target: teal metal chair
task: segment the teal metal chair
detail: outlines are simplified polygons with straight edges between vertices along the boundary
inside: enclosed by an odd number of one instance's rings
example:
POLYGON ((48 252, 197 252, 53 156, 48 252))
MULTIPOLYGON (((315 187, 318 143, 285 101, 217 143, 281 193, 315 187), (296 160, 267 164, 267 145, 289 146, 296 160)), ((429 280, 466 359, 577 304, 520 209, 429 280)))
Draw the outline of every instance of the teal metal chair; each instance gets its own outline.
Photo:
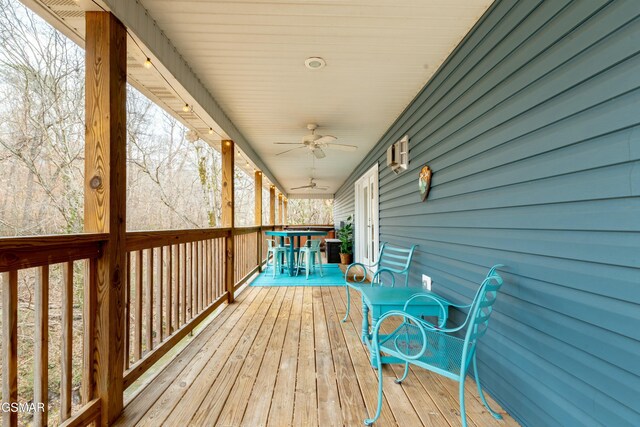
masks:
POLYGON ((275 278, 277 271, 286 264, 286 247, 280 246, 272 239, 266 239, 268 245, 267 254, 266 267, 273 266, 273 277, 275 278), (269 262, 271 258, 271 264, 269 262))
POLYGON ((296 270, 296 274, 297 276, 304 260, 304 265, 306 276, 307 281, 308 279, 311 268, 315 270, 315 260, 317 256, 317 259, 321 278, 323 277, 322 264, 320 249, 321 240, 314 239, 307 242, 307 244, 299 249, 298 260, 296 270))
POLYGON ((345 273, 345 285, 347 300, 346 314, 342 321, 345 322, 349 316, 351 300, 349 288, 359 291, 364 286, 383 286, 382 277, 384 273, 388 274, 390 278, 390 286, 395 287, 396 275, 404 276, 404 287, 408 286, 409 274, 409 269, 415 250, 419 245, 414 245, 408 249, 383 243, 380 250, 377 262, 369 266, 369 268, 378 267, 372 278, 371 283, 366 282, 366 266, 361 263, 353 263, 349 265, 345 273), (357 272, 353 271, 353 281, 348 281, 351 270, 356 267, 360 267, 363 273, 363 277, 357 281, 357 272))
POLYGON ((365 419, 365 425, 370 425, 378 419, 381 413, 383 385, 382 371, 380 352, 390 355, 405 361, 403 377, 395 381, 400 384, 407 376, 410 364, 426 369, 459 382, 460 413, 463 427, 467 426, 464 395, 464 383, 471 362, 479 394, 483 403, 495 419, 502 419, 501 415, 495 412, 486 401, 479 379, 476 358, 476 349, 478 341, 486 332, 493 305, 504 279, 495 270, 503 265, 497 265, 492 267, 476 293, 473 302, 467 305, 459 305, 447 302, 451 306, 468 309, 467 317, 460 326, 452 328, 445 328, 446 318, 437 325, 433 325, 425 320, 408 314, 406 310, 412 301, 421 298, 433 299, 442 305, 445 299, 430 293, 415 295, 407 301, 403 311, 391 311, 382 316, 374 327, 372 340, 373 350, 377 355, 377 368, 379 377, 378 404, 375 415, 371 418, 365 419), (390 335, 380 335, 380 329, 384 321, 393 316, 404 318, 402 322, 390 335), (466 328, 463 338, 456 333, 466 328))

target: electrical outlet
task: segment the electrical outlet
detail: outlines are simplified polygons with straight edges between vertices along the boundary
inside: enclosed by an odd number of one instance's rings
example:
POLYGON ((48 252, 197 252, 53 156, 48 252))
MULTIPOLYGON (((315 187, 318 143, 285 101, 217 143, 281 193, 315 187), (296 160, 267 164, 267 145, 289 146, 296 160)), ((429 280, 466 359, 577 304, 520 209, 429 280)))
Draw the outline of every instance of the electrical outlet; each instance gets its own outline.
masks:
POLYGON ((423 287, 427 289, 429 291, 431 291, 432 286, 432 282, 431 277, 428 276, 424 274, 422 276, 422 283, 423 287))

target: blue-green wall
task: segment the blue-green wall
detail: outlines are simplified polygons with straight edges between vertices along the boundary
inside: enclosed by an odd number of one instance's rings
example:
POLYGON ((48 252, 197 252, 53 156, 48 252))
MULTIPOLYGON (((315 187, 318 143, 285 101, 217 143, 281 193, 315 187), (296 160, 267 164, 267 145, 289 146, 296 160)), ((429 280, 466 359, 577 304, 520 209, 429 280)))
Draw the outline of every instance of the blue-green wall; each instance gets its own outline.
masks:
POLYGON ((505 281, 490 328, 479 349, 481 377, 492 395, 521 423, 528 426, 640 426, 640 1, 497 1, 422 90, 337 193, 335 207, 336 223, 354 212, 354 181, 377 161, 380 165, 380 240, 402 245, 420 244, 411 274, 416 285, 422 272, 433 276, 435 290, 454 300, 469 301, 488 266, 499 261, 509 266, 504 270, 505 281), (405 134, 410 136, 410 169, 396 177, 385 165, 385 149, 405 134), (417 185, 418 169, 427 163, 434 171, 431 193, 425 203, 420 202, 417 185))

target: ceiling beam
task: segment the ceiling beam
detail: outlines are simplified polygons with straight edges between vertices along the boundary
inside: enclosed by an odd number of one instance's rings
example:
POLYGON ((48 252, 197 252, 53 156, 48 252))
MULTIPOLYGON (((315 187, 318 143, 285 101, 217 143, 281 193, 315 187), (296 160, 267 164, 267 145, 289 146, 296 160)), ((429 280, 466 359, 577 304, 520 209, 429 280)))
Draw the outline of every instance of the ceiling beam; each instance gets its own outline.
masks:
POLYGON ((225 113, 216 100, 204 85, 155 21, 138 1, 126 0, 98 0, 101 4, 121 20, 128 29, 131 35, 137 37, 140 42, 146 46, 162 65, 180 84, 193 100, 197 104, 213 119, 226 135, 222 135, 223 139, 231 139, 279 190, 286 194, 285 190, 240 131, 225 113))

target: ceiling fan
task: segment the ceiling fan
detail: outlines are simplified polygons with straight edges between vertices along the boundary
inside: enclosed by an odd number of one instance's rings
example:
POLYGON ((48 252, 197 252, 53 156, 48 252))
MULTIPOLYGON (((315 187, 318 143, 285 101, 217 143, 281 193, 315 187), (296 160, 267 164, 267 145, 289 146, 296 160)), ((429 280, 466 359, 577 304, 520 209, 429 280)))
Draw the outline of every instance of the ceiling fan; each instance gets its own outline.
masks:
POLYGON ((310 178, 309 183, 309 184, 302 186, 291 188, 291 190, 306 189, 312 189, 319 190, 323 191, 328 189, 328 187, 322 186, 318 186, 314 178, 310 178))
POLYGON ((353 151, 357 150, 357 146, 353 145, 333 143, 338 139, 336 137, 329 135, 319 135, 314 133, 317 128, 317 124, 312 123, 307 125, 307 129, 309 129, 312 133, 303 137, 301 143, 276 142, 273 144, 284 145, 298 145, 300 146, 275 154, 278 156, 302 148, 308 148, 313 153, 316 158, 320 159, 326 157, 326 155, 322 149, 335 149, 345 151, 353 151))

